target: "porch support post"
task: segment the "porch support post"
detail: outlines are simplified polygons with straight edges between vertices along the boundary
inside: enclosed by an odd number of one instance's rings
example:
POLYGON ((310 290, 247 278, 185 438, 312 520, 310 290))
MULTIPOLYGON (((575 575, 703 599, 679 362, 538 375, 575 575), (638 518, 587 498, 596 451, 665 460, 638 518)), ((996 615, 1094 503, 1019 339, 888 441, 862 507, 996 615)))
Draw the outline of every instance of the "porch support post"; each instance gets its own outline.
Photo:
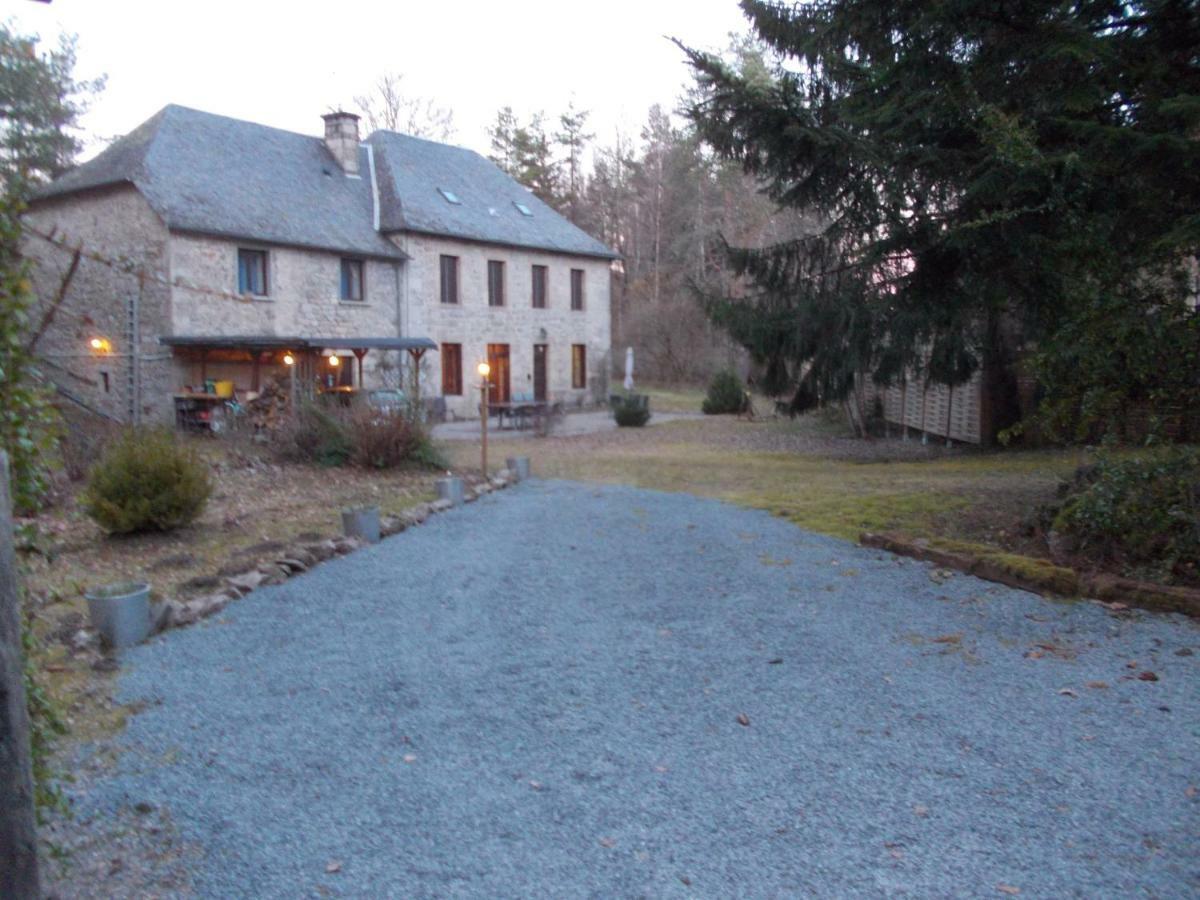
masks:
POLYGON ((409 348, 408 351, 412 359, 413 369, 413 376, 412 380, 413 388, 413 404, 414 408, 418 407, 420 402, 420 364, 426 348, 409 348))
POLYGON ((357 385, 360 391, 364 388, 363 375, 363 359, 368 352, 368 349, 352 349, 357 361, 357 368, 358 376, 357 385))

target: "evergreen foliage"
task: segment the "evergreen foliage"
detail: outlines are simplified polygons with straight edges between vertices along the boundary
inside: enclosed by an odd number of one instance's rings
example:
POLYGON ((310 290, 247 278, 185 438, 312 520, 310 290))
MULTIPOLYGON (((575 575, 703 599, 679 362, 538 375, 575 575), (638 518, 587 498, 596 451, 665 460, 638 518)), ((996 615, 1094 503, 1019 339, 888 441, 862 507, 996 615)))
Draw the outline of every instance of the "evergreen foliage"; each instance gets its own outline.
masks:
MULTIPOLYGON (((1188 261, 1200 246, 1200 7, 1184 0, 1063 4, 1047 0, 898 4, 884 0, 846 0, 790 5, 744 0, 742 9, 773 55, 768 72, 744 71, 718 57, 686 48, 698 82, 688 112, 700 135, 721 157, 739 162, 783 208, 812 211, 818 224, 808 234, 762 248, 729 247, 730 261, 755 287, 747 298, 710 299, 710 314, 758 359, 804 375, 805 389, 825 402, 849 397, 856 372, 886 384, 904 377, 960 385, 980 366, 1008 368, 1020 347, 1037 347, 1031 361, 1040 379, 1053 425, 1076 432, 1102 426, 1109 412, 1168 400, 1197 408, 1196 309, 1186 301, 1197 285, 1188 261), (1149 351, 1164 343, 1180 351, 1158 368, 1142 364, 1149 351)), ((1015 382, 1007 378, 993 387, 1011 394, 1015 382)), ((1012 408, 1010 396, 991 398, 998 408, 1012 408)))
POLYGON ((702 413, 710 415, 744 412, 747 406, 747 396, 745 387, 734 371, 724 370, 715 374, 709 384, 706 396, 702 404, 702 413))
POLYGON ((84 497, 86 512, 97 524, 110 533, 122 534, 150 531, 170 531, 191 523, 201 514, 211 492, 211 484, 206 466, 194 452, 182 446, 169 428, 130 428, 110 445, 91 473, 84 497))
POLYGON ((1054 528, 1073 538, 1080 552, 1122 565, 1133 574, 1158 580, 1200 584, 1200 451, 1174 448, 1126 458, 1103 453, 1095 465, 1082 470, 1071 484, 1053 522, 1054 528))
POLYGON ((0 195, 0 446, 9 453, 14 511, 27 515, 37 510, 49 489, 50 463, 58 430, 58 421, 49 392, 36 376, 35 364, 27 346, 31 313, 34 304, 27 264, 20 255, 20 203, 11 191, 0 195))
POLYGON ((104 88, 105 77, 87 81, 76 81, 74 74, 76 59, 76 36, 62 35, 56 49, 40 51, 38 36, 16 34, 9 23, 0 23, 0 173, 11 190, 16 181, 35 182, 53 179, 71 168, 83 145, 76 134, 79 118, 86 110, 89 99, 104 88))
POLYGON ((614 419, 619 427, 643 427, 649 420, 651 416, 648 395, 640 394, 630 394, 619 398, 613 407, 614 419))

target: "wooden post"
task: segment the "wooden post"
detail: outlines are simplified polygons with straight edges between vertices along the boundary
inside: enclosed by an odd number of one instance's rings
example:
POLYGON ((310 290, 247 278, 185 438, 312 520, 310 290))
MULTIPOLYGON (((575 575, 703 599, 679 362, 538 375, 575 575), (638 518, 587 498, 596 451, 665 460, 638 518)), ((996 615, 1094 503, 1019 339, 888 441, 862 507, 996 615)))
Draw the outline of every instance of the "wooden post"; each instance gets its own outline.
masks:
POLYGON ((419 410, 420 406, 420 367, 421 361, 425 352, 425 348, 409 348, 409 353, 412 361, 413 371, 412 383, 413 395, 413 410, 419 410))
POLYGON ((363 368, 363 359, 369 350, 366 349, 352 349, 357 362, 357 387, 360 391, 364 389, 363 368))
POLYGON ((481 381, 479 386, 481 393, 481 402, 480 406, 481 416, 481 471, 484 478, 488 477, 487 451, 488 441, 489 400, 488 396, 489 384, 487 375, 481 375, 481 381))
POLYGON ((17 900, 33 900, 40 897, 29 722, 24 693, 18 588, 13 541, 7 455, 0 450, 0 896, 17 900))

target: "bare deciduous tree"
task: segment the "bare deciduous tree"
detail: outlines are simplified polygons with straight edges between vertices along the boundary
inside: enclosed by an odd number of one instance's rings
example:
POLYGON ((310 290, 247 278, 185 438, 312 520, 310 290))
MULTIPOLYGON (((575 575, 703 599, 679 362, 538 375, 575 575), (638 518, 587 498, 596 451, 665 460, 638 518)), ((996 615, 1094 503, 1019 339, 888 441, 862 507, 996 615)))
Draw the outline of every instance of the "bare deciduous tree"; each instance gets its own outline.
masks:
POLYGON ((440 105, 433 99, 410 95, 405 92, 402 85, 404 76, 400 73, 389 73, 381 76, 369 94, 354 97, 354 101, 367 123, 368 131, 387 130, 439 141, 448 141, 454 139, 456 132, 452 109, 440 105))

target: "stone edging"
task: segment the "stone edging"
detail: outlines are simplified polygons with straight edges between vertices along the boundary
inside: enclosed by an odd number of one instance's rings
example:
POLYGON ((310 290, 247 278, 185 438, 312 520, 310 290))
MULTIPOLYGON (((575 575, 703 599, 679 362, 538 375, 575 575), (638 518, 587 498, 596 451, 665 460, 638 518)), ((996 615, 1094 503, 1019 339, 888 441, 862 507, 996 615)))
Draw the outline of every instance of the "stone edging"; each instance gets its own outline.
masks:
POLYGON ((1035 572, 1016 571, 1000 562, 1001 553, 992 559, 985 555, 940 548, 928 541, 894 533, 883 534, 863 533, 859 540, 862 545, 929 562, 1034 593, 1073 597, 1086 597, 1102 601, 1111 606, 1133 606, 1160 612, 1176 612, 1200 619, 1200 590, 1137 581, 1113 575, 1080 573, 1042 560, 1028 560, 1035 572), (1040 569, 1044 575, 1035 574, 1040 569))
MULTIPOLYGON (((224 578, 224 586, 220 591, 184 601, 171 598, 157 602, 152 609, 152 631, 156 633, 172 628, 184 627, 222 611, 232 602, 261 587, 277 585, 333 557, 346 555, 369 545, 363 539, 354 537, 339 537, 293 545, 280 551, 273 562, 224 578)), ((450 509, 455 505, 447 500, 436 500, 409 508, 400 514, 380 517, 380 538, 391 536, 424 523, 430 516, 450 509)), ((468 503, 496 490, 507 488, 518 481, 507 468, 486 479, 464 486, 464 502, 468 503)))

